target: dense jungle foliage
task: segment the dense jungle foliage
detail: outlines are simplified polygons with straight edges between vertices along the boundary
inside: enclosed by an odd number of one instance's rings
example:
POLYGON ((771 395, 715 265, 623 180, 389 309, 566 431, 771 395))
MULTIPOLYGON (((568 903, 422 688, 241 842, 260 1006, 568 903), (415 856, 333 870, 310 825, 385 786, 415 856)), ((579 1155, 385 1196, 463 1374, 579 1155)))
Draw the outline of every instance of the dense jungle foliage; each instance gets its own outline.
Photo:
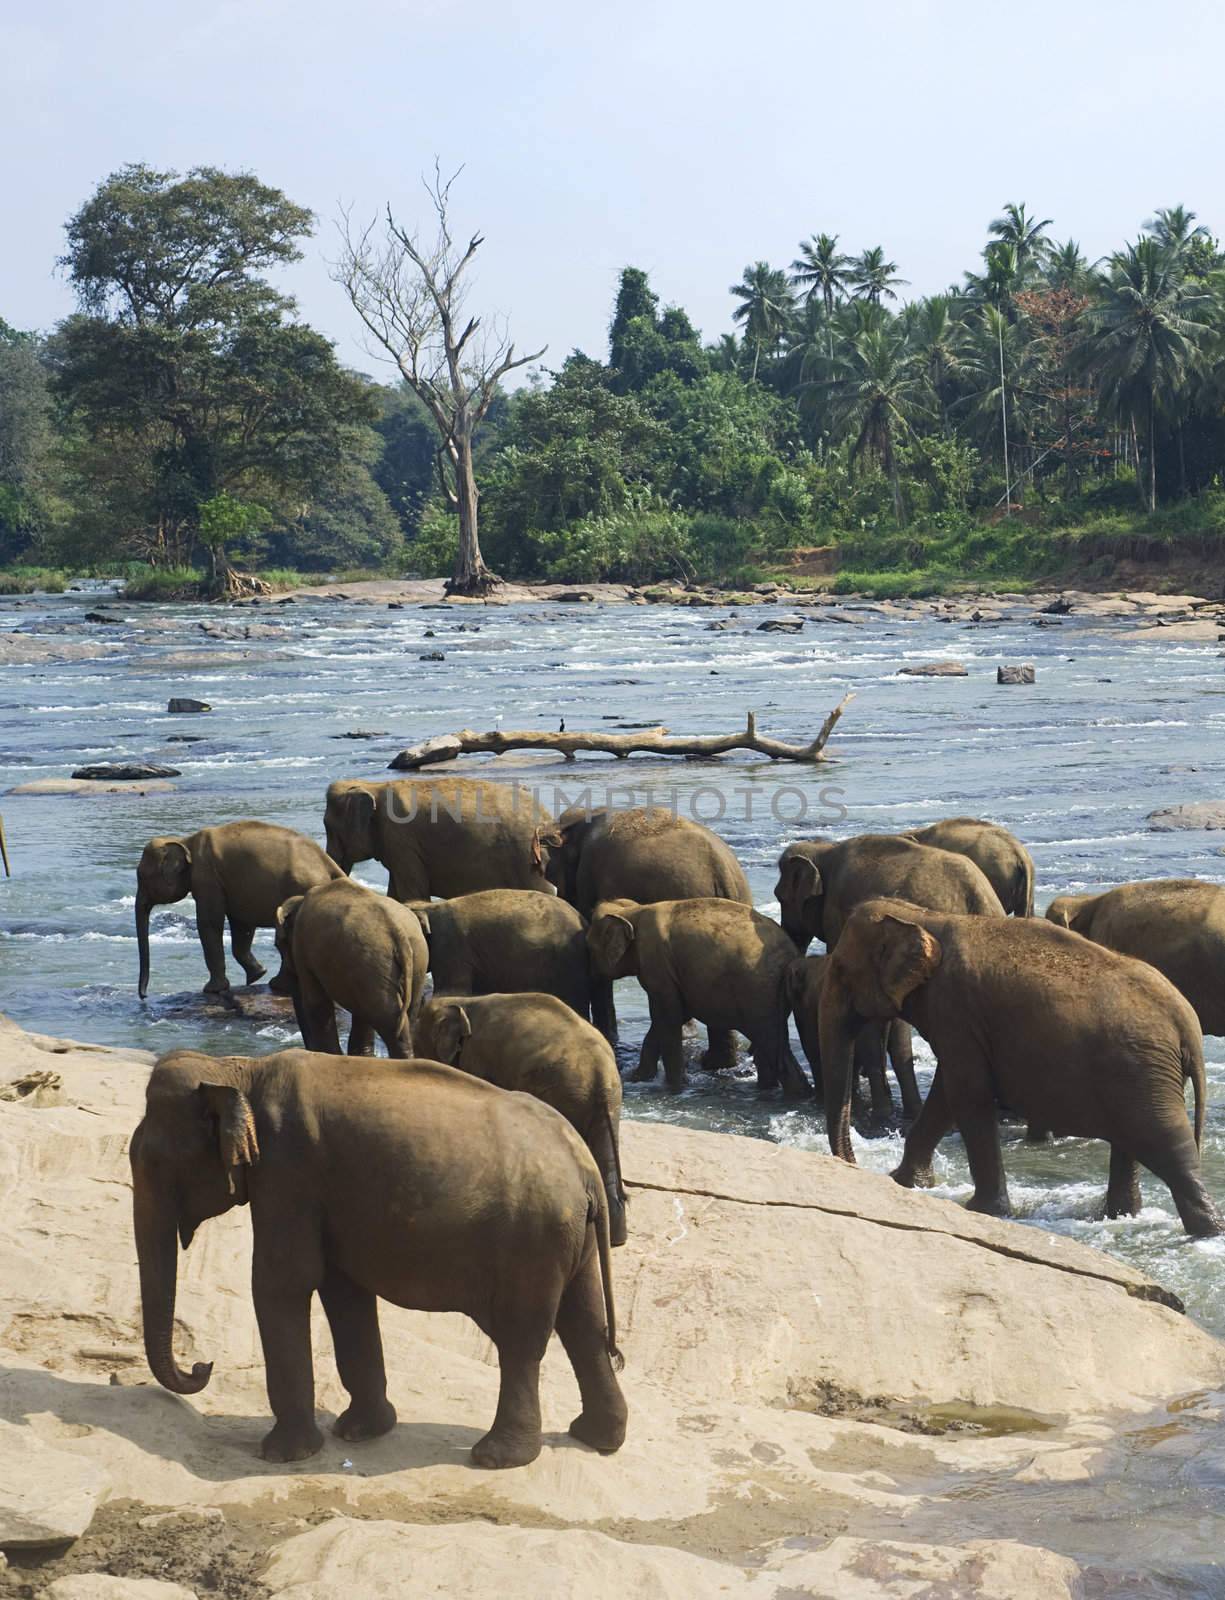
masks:
MULTIPOLYGON (((730 289, 730 332, 705 343, 682 308, 661 305, 641 269, 622 271, 604 360, 578 351, 493 406, 478 441, 482 547, 488 564, 505 577, 641 581, 663 577, 739 581, 821 546, 838 588, 867 587, 883 571, 894 590, 929 588, 958 575, 1005 585, 1064 561, 1146 553, 1172 543, 1217 554, 1225 517, 1225 254, 1184 206, 1158 210, 1133 242, 1095 264, 1022 205, 1009 205, 989 227, 981 260, 945 293, 907 301, 898 267, 879 246, 852 253, 826 232, 806 237, 788 269, 757 260, 730 289)), ((62 267, 77 294, 77 311, 49 333, 18 332, 0 320, 0 565, 30 569, 112 570, 124 562, 153 569, 168 590, 193 571, 215 575, 221 561, 319 572, 361 568, 435 576, 450 570, 455 517, 437 489, 437 433, 413 394, 348 371, 267 274, 299 258, 315 219, 254 176, 199 167, 183 176, 135 165, 109 177, 68 222, 62 267)))

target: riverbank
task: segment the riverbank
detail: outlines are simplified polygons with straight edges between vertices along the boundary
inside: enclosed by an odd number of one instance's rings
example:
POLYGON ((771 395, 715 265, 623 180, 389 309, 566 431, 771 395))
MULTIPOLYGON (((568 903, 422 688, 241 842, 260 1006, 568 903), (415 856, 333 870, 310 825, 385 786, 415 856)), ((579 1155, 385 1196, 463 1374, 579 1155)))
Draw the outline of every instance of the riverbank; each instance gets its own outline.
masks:
MULTIPOLYGON (((1144 1574, 1147 1594, 1213 1593, 1225 1520, 1218 1503, 1198 1502, 1177 1550, 1153 1550, 1153 1523, 1119 1514, 1128 1463, 1148 1449, 1173 1450, 1220 1423, 1225 1347, 1175 1310, 1141 1273, 1073 1242, 983 1217, 823 1157, 731 1136, 629 1122, 623 1158, 632 1196, 630 1242, 614 1259, 631 1433, 619 1455, 601 1459, 566 1438, 575 1385, 559 1349, 551 1348, 544 1371, 545 1452, 530 1468, 491 1476, 469 1467, 465 1452, 492 1414, 497 1374, 486 1342, 466 1319, 382 1310, 397 1429, 380 1442, 345 1447, 329 1435, 321 1457, 294 1467, 266 1466, 253 1455, 268 1406, 248 1284, 249 1220, 241 1210, 205 1225, 179 1266, 179 1358, 214 1360, 213 1383, 190 1401, 158 1390, 143 1366, 125 1141, 138 1118, 150 1056, 28 1034, 0 1024, 0 1129, 6 1203, 1 1208, 0 1540, 13 1563, 0 1580, 35 1595, 68 1573, 153 1577, 235 1600, 272 1593, 304 1600, 405 1592, 666 1596, 671 1600, 885 1597, 927 1592, 1005 1600, 1114 1592, 1144 1574), (60 1537, 61 1550, 18 1553, 14 1520, 60 1537), (1112 1514, 1095 1530, 1094 1507, 1110 1498, 1112 1514)), ((334 1416, 342 1403, 325 1326, 315 1325, 319 1408, 334 1416)))

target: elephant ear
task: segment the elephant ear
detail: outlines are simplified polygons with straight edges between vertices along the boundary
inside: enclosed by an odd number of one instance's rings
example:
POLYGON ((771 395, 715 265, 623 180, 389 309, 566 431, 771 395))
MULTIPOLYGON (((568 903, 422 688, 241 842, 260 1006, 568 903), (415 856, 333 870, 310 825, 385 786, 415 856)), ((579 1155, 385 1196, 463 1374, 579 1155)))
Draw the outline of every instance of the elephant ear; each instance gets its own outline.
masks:
POLYGON ((598 966, 605 974, 611 976, 616 974, 624 961, 634 942, 636 931, 632 922, 621 915, 611 912, 597 913, 588 931, 588 944, 598 966))
POLYGON ((363 788, 353 788, 345 794, 343 802, 343 814, 347 825, 356 829, 367 829, 373 823, 376 807, 376 798, 370 791, 363 788))
POLYGON ((545 874, 548 860, 546 852, 562 849, 564 841, 562 832, 554 825, 539 825, 534 829, 531 848, 533 870, 543 876, 545 874))
POLYGON ((471 1036, 471 1026, 468 1014, 463 1005, 451 1004, 445 1007, 438 1019, 434 1031, 434 1038, 439 1051, 438 1058, 446 1064, 458 1065, 465 1040, 471 1036))
POLYGON ((938 941, 919 924, 886 915, 878 923, 877 972, 879 986, 896 1012, 900 1013, 908 996, 935 972, 942 960, 942 950, 938 941))
POLYGON ((418 901, 404 902, 405 906, 416 918, 421 927, 422 933, 428 944, 431 937, 431 901, 418 901))
POLYGON ((788 964, 785 974, 785 985, 787 997, 793 1011, 806 1002, 811 994, 819 995, 827 959, 823 956, 797 958, 788 964))
POLYGON ((257 1164, 260 1156, 252 1107, 245 1094, 234 1086, 203 1082, 198 1087, 198 1092, 210 1116, 216 1120, 218 1147, 221 1162, 226 1171, 231 1193, 239 1193, 239 1184, 245 1192, 245 1176, 240 1169, 257 1164))
POLYGON ((780 902, 785 900, 801 903, 822 893, 822 877, 816 863, 807 855, 796 853, 783 856, 780 861, 780 872, 776 895, 780 902))

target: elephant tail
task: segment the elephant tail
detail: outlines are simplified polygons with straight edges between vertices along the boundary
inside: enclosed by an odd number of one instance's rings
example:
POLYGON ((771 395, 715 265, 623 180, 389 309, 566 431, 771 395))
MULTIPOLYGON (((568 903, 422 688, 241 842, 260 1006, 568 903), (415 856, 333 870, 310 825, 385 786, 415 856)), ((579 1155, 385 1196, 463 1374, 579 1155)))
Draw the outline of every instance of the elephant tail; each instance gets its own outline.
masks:
POLYGON ((1018 865, 1014 889, 1014 914, 1032 918, 1034 914, 1034 869, 1032 860, 1027 858, 1018 865))
POLYGON ((607 1202, 602 1182, 598 1182, 588 1190, 589 1209, 587 1218, 595 1224, 606 1318, 606 1347, 614 1370, 619 1371, 624 1368, 624 1357, 617 1344, 616 1314, 611 1275, 611 1248, 607 1202))
POLYGON ((602 1115, 607 1128, 610 1143, 613 1154, 617 1194, 620 1204, 624 1207, 628 1205, 628 1196, 625 1190, 621 1165, 618 1134, 609 1105, 606 1101, 602 1107, 602 1115))
POLYGON ((1197 1152, 1201 1149, 1206 1110, 1206 1075, 1202 1047, 1195 1042, 1183 1045, 1183 1075, 1191 1077, 1194 1097, 1194 1135, 1197 1152))

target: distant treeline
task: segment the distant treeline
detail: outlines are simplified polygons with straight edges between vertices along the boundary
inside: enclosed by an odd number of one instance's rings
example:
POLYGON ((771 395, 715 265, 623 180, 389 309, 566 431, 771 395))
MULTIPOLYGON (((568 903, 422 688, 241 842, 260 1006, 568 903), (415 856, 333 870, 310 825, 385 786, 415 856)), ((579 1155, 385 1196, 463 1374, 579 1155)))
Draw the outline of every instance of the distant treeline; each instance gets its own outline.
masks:
MULTIPOLYGON (((1225 453, 1225 255, 1183 206, 1157 211, 1134 242, 1096 264, 1017 204, 990 225, 982 260, 946 293, 904 303, 899 269, 879 246, 848 254, 834 235, 812 234, 787 269, 757 261, 731 289, 734 332, 705 344, 681 308, 660 306, 643 271, 625 268, 613 309, 606 360, 577 352, 492 408, 480 436, 481 539, 487 563, 504 575, 569 579, 734 578, 799 546, 839 545, 847 567, 977 564, 985 570, 1021 572, 1037 527, 1143 527, 1160 507, 1194 501, 1182 518, 1216 523, 1225 453)), ((315 219, 253 176, 200 168, 181 177, 135 165, 111 176, 68 222, 63 268, 79 308, 49 334, 19 333, 0 320, 0 562, 97 569, 123 561, 216 571, 220 560, 312 570, 372 568, 433 574, 450 570, 454 516, 437 488, 437 436, 421 404, 405 387, 381 385, 339 366, 330 342, 303 323, 266 274, 298 257, 315 219)))

